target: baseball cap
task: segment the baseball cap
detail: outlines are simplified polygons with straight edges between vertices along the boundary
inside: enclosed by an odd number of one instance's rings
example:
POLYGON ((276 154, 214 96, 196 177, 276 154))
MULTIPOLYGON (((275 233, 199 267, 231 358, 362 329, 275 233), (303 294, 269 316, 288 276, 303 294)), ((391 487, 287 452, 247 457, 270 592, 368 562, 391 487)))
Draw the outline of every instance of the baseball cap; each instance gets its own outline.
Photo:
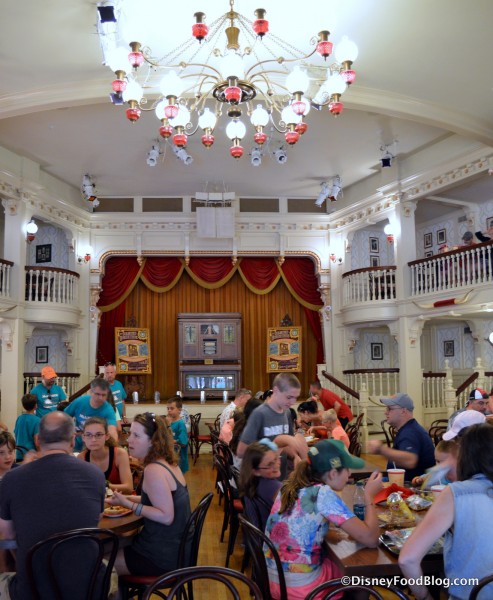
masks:
POLYGON ((412 411, 414 410, 414 405, 413 401, 408 394, 402 393, 398 393, 390 397, 380 399, 380 402, 386 406, 398 406, 407 410, 412 411))
POLYGON ((480 388, 476 388, 471 391, 471 392, 468 399, 468 402, 476 400, 487 399, 489 399, 489 394, 484 390, 480 388))
POLYGON ((442 439, 448 441, 453 439, 465 428, 474 425, 484 423, 486 419, 485 415, 475 410, 466 410, 457 415, 454 420, 450 429, 442 435, 442 439))
POLYGON ((463 242, 464 241, 467 241, 472 240, 474 236, 472 232, 470 231, 466 231, 462 237, 463 242))
POLYGON ((308 461, 314 470, 320 473, 343 467, 348 468, 362 468, 365 464, 363 460, 350 454, 341 440, 329 439, 331 440, 323 440, 317 443, 308 450, 308 461))
POLYGON ((57 374, 54 369, 50 366, 45 366, 41 371, 41 376, 46 379, 50 379, 58 377, 57 376, 57 374))

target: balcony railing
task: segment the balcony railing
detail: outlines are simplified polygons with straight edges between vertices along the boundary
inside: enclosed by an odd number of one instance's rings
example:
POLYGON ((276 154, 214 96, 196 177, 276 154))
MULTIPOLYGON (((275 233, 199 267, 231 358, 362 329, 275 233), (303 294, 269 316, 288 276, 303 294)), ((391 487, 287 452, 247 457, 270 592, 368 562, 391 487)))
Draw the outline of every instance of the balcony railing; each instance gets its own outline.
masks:
POLYGON ((80 275, 77 273, 69 270, 52 267, 40 267, 26 266, 25 300, 30 302, 43 303, 55 303, 71 305, 77 304, 78 300, 78 283, 80 275))
POLYGON ((10 298, 11 295, 10 290, 10 278, 11 270, 14 264, 13 262, 2 259, 0 259, 0 298, 10 298))
MULTIPOLYGON (((80 387, 80 373, 63 373, 59 372, 57 377, 56 384, 63 388, 68 397, 74 394, 80 387)), ((41 377, 39 373, 23 373, 24 381, 24 393, 28 393, 35 385, 42 382, 41 377)))
POLYGON ((399 392, 399 368, 389 368, 387 369, 356 369, 343 371, 345 382, 348 387, 355 390, 359 390, 364 386, 367 391, 369 396, 382 397, 387 397, 399 392))
POLYGON ((411 271, 411 294, 414 296, 428 294, 442 291, 462 289, 475 285, 493 282, 493 242, 487 242, 469 247, 464 247, 441 254, 408 263, 411 271))
POLYGON ((358 269, 343 274, 343 306, 347 306, 355 303, 369 303, 393 300, 396 298, 395 277, 396 266, 383 266, 358 269))

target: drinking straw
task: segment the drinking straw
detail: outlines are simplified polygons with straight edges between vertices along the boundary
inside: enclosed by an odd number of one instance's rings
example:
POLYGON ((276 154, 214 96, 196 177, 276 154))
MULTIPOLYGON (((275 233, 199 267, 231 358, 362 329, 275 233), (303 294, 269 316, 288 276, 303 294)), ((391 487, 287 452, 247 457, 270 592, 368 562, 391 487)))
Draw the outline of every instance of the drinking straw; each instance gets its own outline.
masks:
POLYGON ((393 464, 394 469, 398 468, 396 467, 396 463, 395 462, 391 463, 393 464))

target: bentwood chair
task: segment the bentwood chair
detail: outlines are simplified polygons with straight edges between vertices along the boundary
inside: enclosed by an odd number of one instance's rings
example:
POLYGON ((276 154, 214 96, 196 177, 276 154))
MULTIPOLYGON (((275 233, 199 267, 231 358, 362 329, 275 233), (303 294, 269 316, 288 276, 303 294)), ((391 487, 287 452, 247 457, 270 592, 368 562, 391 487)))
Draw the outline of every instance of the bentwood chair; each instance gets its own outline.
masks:
POLYGON ((408 596, 396 587, 391 585, 386 585, 385 588, 378 588, 381 590, 385 589, 384 595, 373 586, 365 585, 344 585, 341 579, 335 579, 325 582, 314 588, 305 598, 305 600, 329 600, 336 597, 340 597, 341 593, 355 591, 366 592, 368 600, 389 600, 394 598, 402 600, 410 600, 408 596), (325 595, 319 595, 325 591, 325 595))
POLYGON ((198 458, 200 451, 200 449, 204 443, 210 444, 212 448, 212 440, 210 434, 199 434, 199 427, 201 416, 201 412, 194 415, 190 415, 191 424, 190 441, 191 454, 195 464, 198 458))
POLYGON ((276 565, 280 589, 280 593, 279 600, 288 600, 287 591, 284 573, 278 553, 274 545, 269 537, 247 520, 244 516, 240 515, 239 518, 244 534, 245 541, 248 551, 253 563, 252 574, 253 579, 263 591, 265 600, 271 599, 267 566, 265 555, 263 549, 265 543, 272 558, 276 565))
POLYGON ((26 571, 31 593, 31 600, 65 600, 69 598, 73 600, 106 600, 108 596, 111 573, 118 549, 118 537, 113 531, 99 528, 75 529, 54 535, 37 543, 30 548, 26 556, 26 571))
POLYGON ((220 538, 220 541, 223 542, 225 533, 229 525, 229 533, 225 566, 228 567, 230 557, 233 553, 236 539, 239 527, 238 515, 243 512, 243 505, 238 496, 237 489, 234 489, 231 483, 231 471, 224 462, 221 456, 217 455, 214 459, 218 475, 218 482, 221 486, 224 496, 224 515, 220 538))
POLYGON ((483 589, 490 584, 493 584, 493 574, 483 578, 473 587, 469 596, 469 600, 485 600, 489 599, 493 597, 493 585, 486 589, 483 589))
MULTIPOLYGON (((198 558, 198 554, 202 531, 206 515, 212 501, 213 493, 211 492, 202 498, 196 508, 191 514, 186 524, 179 547, 177 565, 179 569, 191 566, 196 566, 198 558), (191 544, 188 543, 191 537, 191 544)), ((127 600, 136 596, 140 599, 148 586, 157 584, 155 583, 161 576, 123 575, 119 577, 119 587, 122 600, 127 600)), ((193 600, 193 590, 190 583, 188 594, 188 600, 193 600)), ((155 589, 161 589, 158 585, 155 589)), ((162 584, 162 588, 167 587, 162 584)))
MULTIPOLYGON (((141 600, 149 600, 153 597, 157 596, 166 600, 180 600, 185 592, 184 588, 186 584, 191 585, 192 581, 203 580, 214 581, 218 582, 224 586, 224 592, 223 597, 231 598, 233 600, 243 600, 246 598, 250 598, 254 600, 265 600, 257 584, 249 578, 241 573, 228 568, 213 566, 199 566, 186 568, 171 572, 158 579, 153 585, 149 586, 141 600), (160 593, 159 589, 172 587, 165 595, 160 593), (239 590, 237 585, 242 584, 243 589, 239 590)), ((210 589, 210 583, 207 588, 210 589)))

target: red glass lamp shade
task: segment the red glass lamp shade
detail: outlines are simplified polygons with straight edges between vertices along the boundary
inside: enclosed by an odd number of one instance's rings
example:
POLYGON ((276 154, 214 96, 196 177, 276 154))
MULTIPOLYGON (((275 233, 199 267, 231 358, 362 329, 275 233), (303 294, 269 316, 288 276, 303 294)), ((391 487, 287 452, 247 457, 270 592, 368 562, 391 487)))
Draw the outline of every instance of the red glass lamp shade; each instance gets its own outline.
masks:
POLYGON ((85 262, 88 262, 90 260, 91 256, 89 253, 86 253, 84 257, 85 262))
POLYGON ((267 20, 263 19, 258 19, 254 21, 252 26, 254 31, 259 37, 263 37, 269 30, 269 23, 267 20))
POLYGON ((351 85, 355 80, 356 74, 354 70, 345 70, 341 72, 341 75, 345 82, 349 85, 351 85))
POLYGON ((319 41, 316 49, 319 54, 325 59, 332 53, 333 45, 333 43, 329 41, 319 41))
POLYGON ((305 102, 301 100, 296 101, 292 102, 291 107, 293 111, 296 115, 301 115, 301 116, 305 114, 307 107, 305 102))
POLYGON ((299 139, 300 135, 295 131, 289 131, 285 133, 285 138, 286 142, 290 145, 294 145, 299 139))
POLYGON ((295 127, 295 132, 296 132, 301 135, 302 135, 307 131, 308 127, 306 123, 304 122, 299 122, 295 127))
POLYGON ((263 132, 256 132, 254 135, 254 141, 259 145, 263 145, 267 139, 267 134, 266 134, 263 132))
POLYGON ((187 142, 187 135, 183 133, 178 133, 173 136, 173 143, 178 147, 182 148, 186 146, 187 142))
POLYGON ((167 105, 164 109, 164 113, 166 117, 166 118, 171 119, 175 118, 178 114, 179 110, 178 106, 174 104, 169 104, 171 105, 167 105))
POLYGON ((28 243, 31 243, 35 238, 35 234, 33 233, 27 233, 26 235, 26 239, 28 243))
POLYGON ((126 89, 127 85, 126 81, 121 79, 117 79, 112 82, 112 87, 113 91, 117 93, 122 92, 126 89))
POLYGON ((201 138, 202 144, 207 148, 208 148, 213 145, 215 139, 213 135, 211 134, 204 134, 201 138))
POLYGON ((127 119, 134 123, 139 119, 141 115, 141 111, 139 108, 131 107, 126 110, 126 113, 127 119))
POLYGON ((226 88, 224 92, 224 95, 227 101, 232 104, 237 104, 241 101, 242 92, 240 88, 236 86, 231 86, 227 88, 226 88))
POLYGON ((144 60, 143 54, 139 51, 135 52, 131 52, 128 56, 129 61, 133 68, 138 69, 136 68, 140 67, 144 60))
POLYGON ((196 23, 192 25, 192 34, 199 42, 203 40, 207 35, 209 31, 209 30, 208 26, 204 23, 196 23))
POLYGON ((173 127, 170 125, 164 125, 159 128, 159 132, 161 136, 162 137, 166 139, 170 137, 171 136, 173 131, 173 127))
POLYGON ((239 145, 233 145, 230 149, 230 155, 236 159, 241 158, 244 152, 243 146, 239 145))
POLYGON ((329 109, 330 113, 336 116, 337 116, 342 113, 344 106, 342 102, 335 101, 337 102, 331 102, 329 105, 329 109))

